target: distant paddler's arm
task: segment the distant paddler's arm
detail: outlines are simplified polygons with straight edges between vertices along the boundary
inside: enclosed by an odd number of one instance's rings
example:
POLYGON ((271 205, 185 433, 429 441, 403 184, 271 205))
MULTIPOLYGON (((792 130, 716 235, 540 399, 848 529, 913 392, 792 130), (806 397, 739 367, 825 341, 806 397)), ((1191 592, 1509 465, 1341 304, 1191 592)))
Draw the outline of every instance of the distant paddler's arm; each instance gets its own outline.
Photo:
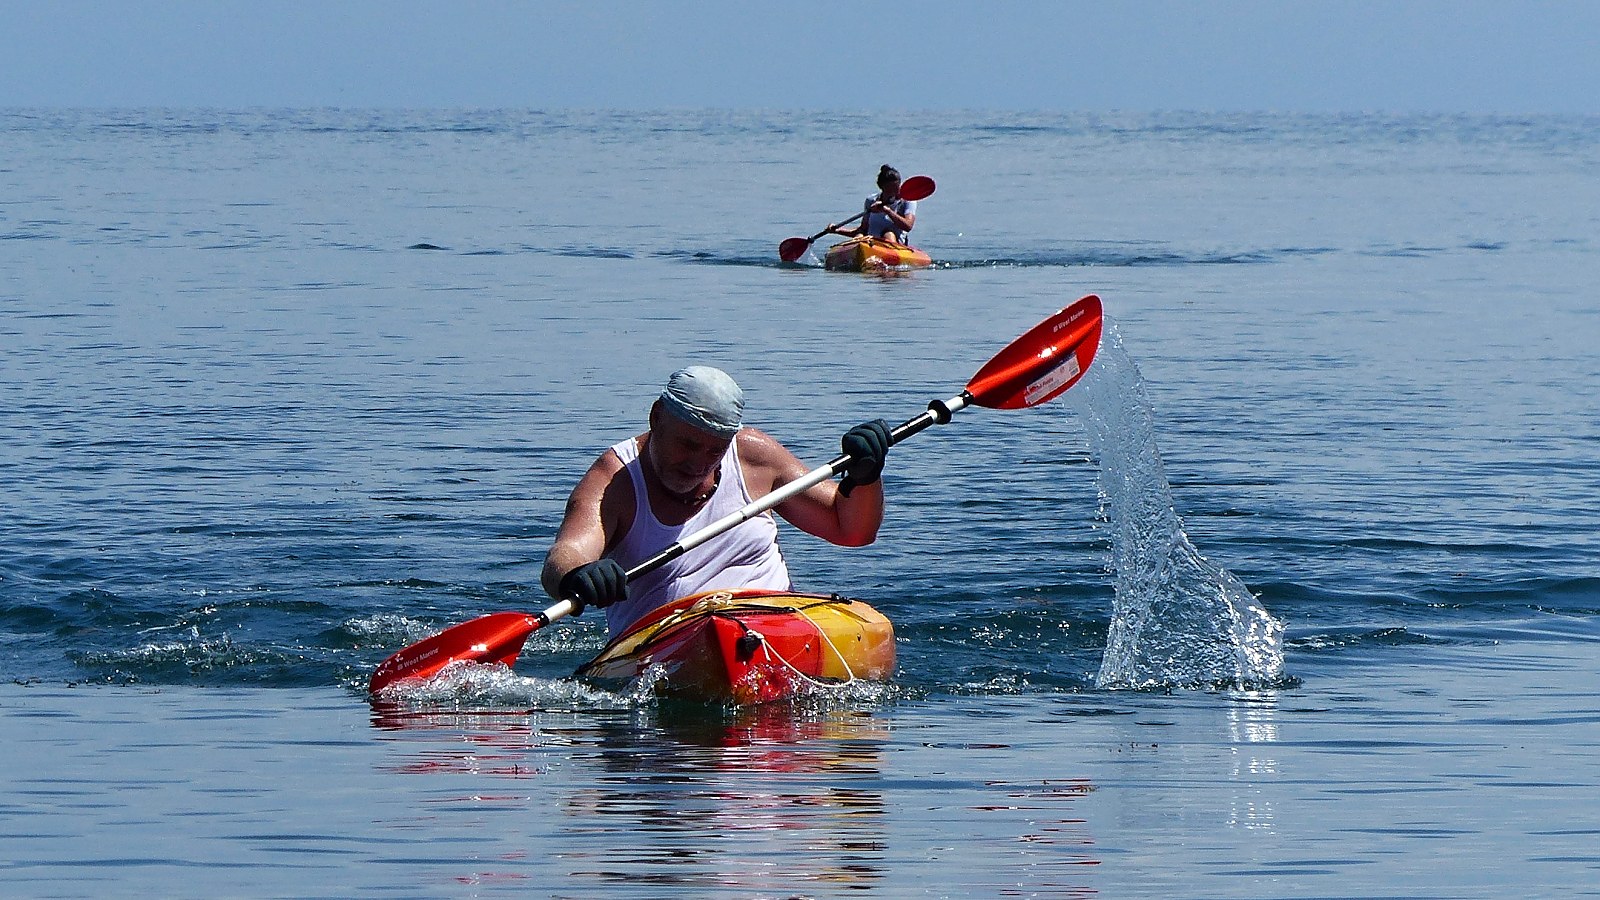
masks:
POLYGON ((914 226, 916 218, 915 214, 909 214, 903 215, 895 211, 893 207, 880 201, 875 206, 875 211, 882 212, 887 216, 894 227, 891 230, 903 233, 911 230, 914 226))

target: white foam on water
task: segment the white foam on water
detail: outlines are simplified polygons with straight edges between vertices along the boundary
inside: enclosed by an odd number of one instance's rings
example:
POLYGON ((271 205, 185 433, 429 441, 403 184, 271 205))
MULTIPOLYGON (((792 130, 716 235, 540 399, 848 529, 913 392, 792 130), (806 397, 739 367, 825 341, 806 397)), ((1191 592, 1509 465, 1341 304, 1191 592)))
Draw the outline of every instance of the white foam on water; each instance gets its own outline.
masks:
POLYGON ((1117 581, 1106 647, 1095 685, 1101 688, 1145 688, 1226 684, 1250 686, 1277 683, 1283 679, 1282 622, 1272 616, 1238 578, 1201 555, 1190 540, 1175 509, 1155 437, 1152 411, 1138 368, 1125 349, 1115 324, 1107 317, 1097 358, 1084 378, 1066 395, 1087 430, 1091 451, 1098 461, 1101 512, 1111 536, 1111 565, 1117 581))
POLYGON ((462 661, 449 664, 434 677, 412 682, 401 682, 384 690, 383 699, 392 703, 433 708, 504 709, 518 707, 537 709, 581 708, 588 709, 626 709, 635 704, 630 699, 588 686, 572 679, 520 676, 507 666, 462 661))

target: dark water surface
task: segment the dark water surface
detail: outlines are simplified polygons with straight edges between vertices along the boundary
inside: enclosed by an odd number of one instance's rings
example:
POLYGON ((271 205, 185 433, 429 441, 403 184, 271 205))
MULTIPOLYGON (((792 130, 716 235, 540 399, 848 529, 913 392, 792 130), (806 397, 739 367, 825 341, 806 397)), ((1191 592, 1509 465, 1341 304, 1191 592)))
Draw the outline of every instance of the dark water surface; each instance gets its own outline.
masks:
POLYGON ((1591 393, 1600 379, 1600 121, 1570 119, 681 113, 44 111, 0 111, 0 553, 0 738, 16 758, 0 803, 0 882, 14 895, 808 895, 1407 896, 1581 895, 1600 883, 1598 644, 1600 637, 1600 430, 1591 393), (598 616, 564 622, 533 637, 513 676, 476 676, 374 710, 361 689, 377 660, 441 627, 496 610, 542 608, 537 572, 571 485, 600 449, 637 430, 664 375, 688 361, 724 366, 747 388, 750 420, 819 464, 857 420, 907 418, 958 389, 985 359, 1050 312, 1091 291, 1102 296, 1118 340, 1083 391, 1033 411, 974 410, 895 449, 886 478, 892 514, 877 545, 847 552, 785 531, 785 550, 801 586, 865 597, 896 621, 901 666, 893 682, 754 714, 678 708, 575 686, 563 677, 603 643, 598 616), (915 231, 936 269, 879 279, 777 265, 776 244, 851 214, 883 161, 939 180, 915 231), (1282 626, 1278 678, 1207 689, 1206 617, 1250 606, 1282 626))

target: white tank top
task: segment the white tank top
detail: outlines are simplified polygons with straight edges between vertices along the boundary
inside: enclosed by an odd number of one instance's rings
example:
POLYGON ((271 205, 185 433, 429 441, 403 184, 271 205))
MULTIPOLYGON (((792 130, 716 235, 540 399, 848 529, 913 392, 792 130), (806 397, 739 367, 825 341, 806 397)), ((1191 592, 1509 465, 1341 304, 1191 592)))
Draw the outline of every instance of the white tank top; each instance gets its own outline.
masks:
MULTIPOLYGON (((884 212, 870 212, 872 206, 878 199, 878 194, 867 198, 864 208, 869 211, 866 219, 867 235, 874 238, 882 238, 889 232, 898 230, 894 222, 884 212)), ((888 204, 896 213, 904 217, 914 215, 917 208, 917 201, 898 199, 888 204)), ((911 230, 910 227, 900 234, 901 242, 905 241, 911 230)))
MULTIPOLYGON (((641 616, 674 599, 712 589, 750 588, 792 590, 790 575, 777 543, 777 527, 771 513, 765 511, 629 583, 629 600, 605 608, 609 634, 618 635, 641 616)), ((678 526, 662 524, 651 510, 636 439, 629 439, 612 447, 632 479, 636 501, 632 524, 617 546, 606 555, 628 569, 683 538, 740 509, 751 501, 736 450, 737 441, 732 442, 720 463, 721 477, 712 496, 690 519, 678 526)))

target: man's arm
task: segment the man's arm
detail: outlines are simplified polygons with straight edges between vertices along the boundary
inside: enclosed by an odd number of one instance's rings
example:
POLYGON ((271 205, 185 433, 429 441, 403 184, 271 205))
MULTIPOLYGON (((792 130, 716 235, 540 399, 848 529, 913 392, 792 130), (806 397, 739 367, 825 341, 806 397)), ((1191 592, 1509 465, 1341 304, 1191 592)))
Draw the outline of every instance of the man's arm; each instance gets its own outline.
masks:
POLYGON ((561 526, 546 558, 541 576, 541 584, 552 598, 563 599, 560 587, 562 578, 573 569, 600 559, 612 542, 632 522, 622 522, 620 510, 625 506, 631 510, 632 479, 617 477, 623 468, 620 458, 608 450, 597 459, 569 496, 561 526))
MULTIPOLYGON (((826 480, 779 504, 775 510, 792 524, 810 534, 841 546, 866 546, 875 540, 884 515, 884 496, 880 480, 855 486, 846 497, 836 481, 826 480)), ((797 457, 768 435, 753 428, 745 428, 739 435, 739 452, 752 498, 758 499, 787 484, 803 477, 810 471, 797 457)))

